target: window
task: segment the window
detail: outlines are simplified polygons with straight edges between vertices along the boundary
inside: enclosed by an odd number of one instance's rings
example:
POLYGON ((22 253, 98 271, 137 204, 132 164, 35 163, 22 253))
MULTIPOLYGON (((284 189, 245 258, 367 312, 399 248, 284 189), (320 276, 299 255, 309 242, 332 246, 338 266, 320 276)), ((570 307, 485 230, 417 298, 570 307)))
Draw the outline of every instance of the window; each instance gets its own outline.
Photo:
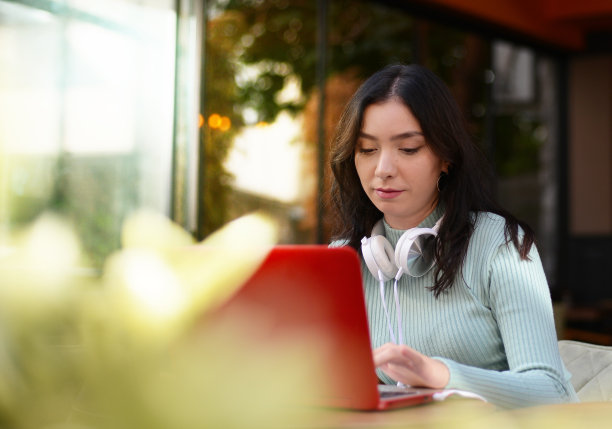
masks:
MULTIPOLYGON (((177 48, 177 14, 172 0, 43 1, 0 1, 0 197, 0 226, 5 232, 30 222, 44 211, 54 210, 70 218, 77 228, 89 257, 97 263, 119 246, 121 225, 125 217, 134 209, 147 208, 167 214, 172 212, 173 179, 175 87, 177 48)), ((183 96, 180 103, 194 103, 183 96)), ((183 52, 181 58, 190 58, 183 52)))
POLYGON ((498 194, 503 205, 535 228, 548 277, 554 281, 558 207, 556 202, 557 140, 557 113, 555 99, 556 68, 554 60, 525 47, 492 38, 421 12, 417 15, 399 2, 349 1, 217 0, 206 2, 207 31, 205 49, 202 143, 204 150, 200 166, 200 234, 205 235, 231 219, 251 210, 264 209, 274 214, 282 226, 282 241, 295 243, 326 242, 330 239, 325 190, 330 180, 327 158, 330 138, 344 105, 362 81, 373 72, 390 63, 422 63, 445 80, 465 114, 472 133, 493 162, 498 176, 498 194), (325 96, 324 116, 319 118, 319 99, 322 92, 325 96), (324 83, 317 79, 323 57, 325 69, 324 83), (323 45, 316 37, 323 27, 326 36, 323 45))

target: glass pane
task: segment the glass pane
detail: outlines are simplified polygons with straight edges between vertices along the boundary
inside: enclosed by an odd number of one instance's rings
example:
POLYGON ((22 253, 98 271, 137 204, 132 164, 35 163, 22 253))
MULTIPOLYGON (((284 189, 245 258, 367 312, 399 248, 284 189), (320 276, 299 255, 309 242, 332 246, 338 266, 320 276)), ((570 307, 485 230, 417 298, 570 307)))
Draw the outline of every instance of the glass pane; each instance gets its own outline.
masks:
POLYGON ((318 194, 319 179, 327 186, 330 174, 326 160, 327 146, 344 105, 365 77, 389 63, 421 63, 437 73, 448 85, 465 115, 472 134, 494 163, 499 177, 498 190, 502 204, 533 227, 539 236, 541 252, 549 274, 554 273, 555 192, 555 74, 553 61, 538 57, 530 50, 517 50, 512 46, 436 21, 434 15, 426 19, 412 15, 398 3, 395 7, 372 1, 335 0, 326 2, 270 0, 219 0, 207 2, 207 33, 205 49, 204 105, 201 137, 205 151, 201 166, 200 234, 205 235, 230 219, 248 211, 264 207, 281 221, 284 242, 316 242, 321 229, 324 243, 329 239, 326 193, 318 194), (319 124, 319 99, 317 34, 322 24, 319 20, 320 6, 326 7, 326 67, 324 120, 319 124), (324 128, 323 157, 318 136, 319 127, 324 128), (317 218, 318 209, 324 210, 321 225, 317 218), (325 163, 320 178, 320 159, 325 163))
POLYGON ((498 180, 498 195, 501 203, 514 214, 525 221, 535 230, 538 241, 538 246, 550 285, 554 288, 556 281, 557 218, 558 208, 557 196, 558 136, 557 102, 556 97, 557 75, 555 63, 552 59, 535 53, 532 49, 500 41, 493 44, 493 67, 495 79, 493 87, 494 119, 494 157, 498 180))
POLYGON ((307 211, 313 200, 316 184, 315 147, 303 136, 305 106, 314 85, 316 55, 314 48, 316 17, 315 2, 229 1, 211 1, 206 3, 207 27, 204 66, 204 103, 201 135, 203 146, 200 174, 203 187, 200 193, 199 227, 201 235, 206 235, 229 220, 254 210, 263 209, 275 216, 282 225, 282 241, 291 242, 310 241, 309 235, 314 227, 307 211))
POLYGON ((325 161, 324 178, 318 177, 320 153, 319 126, 325 129, 324 152, 346 102, 365 77, 389 63, 422 61, 448 80, 469 111, 478 103, 476 122, 480 124, 484 118, 485 68, 488 64, 489 45, 477 38, 423 21, 418 21, 402 10, 367 1, 340 0, 328 2, 266 0, 207 1, 207 29, 204 83, 205 90, 202 135, 205 150, 201 170, 203 188, 200 204, 200 232, 205 235, 229 219, 248 211, 264 208, 275 215, 283 226, 283 242, 315 242, 320 228, 324 230, 323 241, 330 239, 328 224, 318 224, 316 211, 326 209, 325 193, 318 195, 319 179, 328 183, 329 173, 325 161), (327 7, 327 27, 325 105, 324 123, 319 124, 319 89, 317 79, 317 33, 321 26, 318 7, 327 7))
POLYGON ((129 1, 46 1, 0 2, 0 134, 2 167, 0 223, 4 231, 28 223, 45 210, 55 210, 71 218, 77 227, 87 252, 94 262, 101 262, 108 253, 119 246, 119 231, 124 218, 132 210, 143 206, 169 214, 172 158, 176 17, 173 1, 150 0, 137 3, 129 1))

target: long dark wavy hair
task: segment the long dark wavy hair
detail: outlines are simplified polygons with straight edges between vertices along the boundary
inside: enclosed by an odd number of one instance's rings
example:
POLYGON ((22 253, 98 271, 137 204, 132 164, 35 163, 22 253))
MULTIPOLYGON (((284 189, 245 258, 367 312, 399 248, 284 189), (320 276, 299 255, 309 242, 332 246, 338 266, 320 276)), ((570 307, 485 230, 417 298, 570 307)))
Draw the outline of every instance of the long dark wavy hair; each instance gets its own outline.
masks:
POLYGON ((435 258, 436 262, 435 283, 432 288, 436 297, 441 293, 451 287, 464 262, 475 221, 474 213, 491 212, 504 217, 506 221, 505 232, 507 241, 512 243, 517 248, 522 259, 526 259, 534 240, 534 233, 528 225, 518 220, 498 205, 494 198, 492 170, 486 157, 468 133, 464 118, 449 90, 442 80, 429 70, 419 65, 390 65, 374 74, 361 85, 346 106, 337 127, 331 150, 331 167, 333 174, 331 189, 331 200, 336 216, 334 230, 334 238, 348 240, 348 245, 359 251, 361 238, 370 235, 373 226, 383 215, 371 202, 362 187, 355 166, 355 148, 362 125, 364 110, 370 105, 383 102, 392 98, 400 100, 406 105, 419 122, 427 144, 438 157, 450 164, 448 174, 440 184, 439 201, 446 209, 436 243, 435 258), (523 239, 519 239, 519 227, 523 229, 523 239))

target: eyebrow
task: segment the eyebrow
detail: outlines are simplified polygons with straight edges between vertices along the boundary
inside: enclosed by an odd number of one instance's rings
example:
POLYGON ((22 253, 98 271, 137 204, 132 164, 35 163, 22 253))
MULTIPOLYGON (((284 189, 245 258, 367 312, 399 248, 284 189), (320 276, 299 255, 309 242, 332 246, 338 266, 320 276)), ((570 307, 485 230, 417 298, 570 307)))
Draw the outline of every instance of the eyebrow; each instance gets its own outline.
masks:
MULTIPOLYGON (((401 140, 408 138, 425 135, 421 132, 417 131, 409 131, 403 133, 392 136, 391 139, 392 141, 401 140)), ((360 131, 358 137, 370 140, 378 140, 376 137, 369 134, 360 131)))

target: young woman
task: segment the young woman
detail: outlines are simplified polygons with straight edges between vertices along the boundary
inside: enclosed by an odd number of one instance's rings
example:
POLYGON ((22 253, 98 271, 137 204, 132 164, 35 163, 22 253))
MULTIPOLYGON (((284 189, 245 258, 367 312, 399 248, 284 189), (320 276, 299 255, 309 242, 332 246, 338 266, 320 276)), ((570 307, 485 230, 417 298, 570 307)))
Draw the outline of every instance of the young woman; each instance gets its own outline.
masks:
POLYGON ((333 144, 331 165, 334 176, 331 195, 338 216, 336 245, 345 244, 360 251, 368 316, 378 376, 383 383, 470 390, 503 407, 513 407, 578 400, 559 354, 548 286, 531 230, 495 203, 491 189, 492 181, 485 158, 468 135, 460 112, 448 89, 440 79, 425 68, 414 65, 392 65, 374 74, 361 86, 347 105, 339 123, 333 144))

